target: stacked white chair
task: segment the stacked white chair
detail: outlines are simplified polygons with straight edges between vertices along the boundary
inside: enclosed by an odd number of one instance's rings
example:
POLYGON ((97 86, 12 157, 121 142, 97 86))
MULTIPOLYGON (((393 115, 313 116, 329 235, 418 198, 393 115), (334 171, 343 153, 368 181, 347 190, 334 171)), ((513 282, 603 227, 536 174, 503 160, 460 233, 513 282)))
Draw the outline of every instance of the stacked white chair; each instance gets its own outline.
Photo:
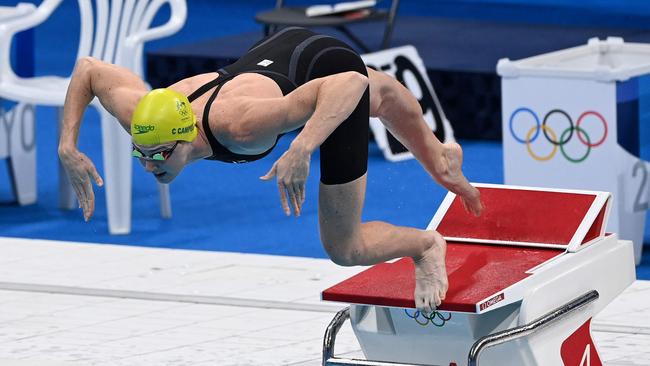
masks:
MULTIPOLYGON (((35 137, 33 105, 21 103, 5 108, 0 102, 0 159, 8 159, 12 182, 17 201, 21 205, 33 204, 36 200, 36 150, 34 141, 35 137)), ((0 25, 27 15, 35 11, 36 7, 29 3, 20 3, 15 6, 0 6, 0 25)))
MULTIPOLYGON (((143 47, 145 42, 165 37, 175 33, 184 25, 187 15, 187 7, 184 0, 78 0, 81 19, 80 39, 77 58, 89 56, 128 68, 138 76, 143 77, 143 47), (152 22, 159 9, 168 3, 171 10, 169 19, 165 24, 151 28, 152 22)), ((60 124, 66 92, 70 79, 57 76, 43 76, 24 78, 15 75, 10 62, 10 50, 12 38, 18 32, 38 26, 50 16, 63 0, 44 0, 39 7, 23 16, 0 23, 0 98, 26 103, 58 107, 60 124)), ((131 199, 132 175, 131 138, 95 98, 91 105, 96 107, 101 117, 105 189, 108 215, 109 233, 114 234, 128 234, 131 228, 131 199)), ((62 208, 75 208, 75 197, 61 164, 59 168, 60 199, 62 208)), ((160 184, 161 211, 162 217, 171 217, 171 210, 168 186, 160 184)))

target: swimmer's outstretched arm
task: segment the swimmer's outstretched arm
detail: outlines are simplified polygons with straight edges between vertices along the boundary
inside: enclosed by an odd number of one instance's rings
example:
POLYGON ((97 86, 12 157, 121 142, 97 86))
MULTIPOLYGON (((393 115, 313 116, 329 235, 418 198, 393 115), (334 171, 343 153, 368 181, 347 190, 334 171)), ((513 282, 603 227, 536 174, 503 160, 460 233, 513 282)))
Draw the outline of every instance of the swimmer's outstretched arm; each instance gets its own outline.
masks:
POLYGON ((90 219, 94 211, 94 194, 91 179, 100 187, 103 182, 91 160, 77 149, 77 144, 81 123, 85 110, 92 100, 97 97, 106 110, 118 119, 123 128, 130 131, 130 119, 137 102, 147 90, 142 80, 128 70, 90 57, 85 57, 78 60, 75 66, 67 92, 63 112, 63 118, 58 150, 59 157, 72 185, 80 204, 86 221, 90 219))
MULTIPOLYGON (((347 119, 356 107, 368 86, 368 80, 366 76, 356 72, 344 72, 308 82, 295 90, 281 100, 276 108, 284 113, 283 118, 276 119, 285 121, 277 125, 276 135, 280 132, 290 131, 304 125, 302 130, 291 144, 289 149, 275 163, 267 174, 260 179, 268 180, 276 175, 282 206, 287 216, 291 214, 290 203, 293 207, 295 216, 300 215, 302 205, 305 198, 305 183, 309 170, 309 163, 311 155, 343 121, 347 119)), ((269 105, 267 111, 274 107, 269 105)), ((260 110, 264 110, 262 104, 260 110)))

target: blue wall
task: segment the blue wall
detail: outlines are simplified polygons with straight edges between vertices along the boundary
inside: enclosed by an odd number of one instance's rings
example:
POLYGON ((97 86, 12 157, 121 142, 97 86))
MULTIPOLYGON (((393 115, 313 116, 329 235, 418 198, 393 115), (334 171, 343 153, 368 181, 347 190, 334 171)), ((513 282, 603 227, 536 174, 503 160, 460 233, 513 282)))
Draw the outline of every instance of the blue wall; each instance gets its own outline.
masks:
MULTIPOLYGON (((135 187, 134 216, 134 235, 122 237, 107 237, 103 193, 98 190, 97 218, 88 225, 81 223, 79 211, 61 212, 56 206, 56 150, 54 112, 52 108, 38 108, 39 123, 37 131, 39 175, 50 181, 39 181, 39 203, 25 208, 17 208, 8 201, 13 198, 8 185, 7 170, 0 165, 0 234, 70 240, 91 240, 95 242, 136 243, 143 245, 158 245, 173 242, 168 236, 171 232, 179 239, 173 243, 183 242, 196 248, 229 249, 222 245, 243 245, 235 250, 243 251, 316 256, 323 255, 318 239, 315 218, 301 221, 288 220, 281 215, 273 185, 255 185, 255 195, 240 205, 262 215, 274 215, 272 219, 248 219, 265 223, 257 232, 268 230, 264 237, 273 239, 261 242, 249 229, 223 231, 228 222, 214 220, 211 215, 198 221, 194 216, 206 202, 216 202, 213 215, 235 221, 242 209, 230 203, 241 194, 228 188, 238 186, 224 184, 224 176, 237 181, 247 171, 252 183, 268 169, 265 165, 277 157, 273 156, 260 164, 237 168, 238 176, 229 171, 235 167, 204 162, 188 168, 173 187, 175 220, 163 221, 159 219, 155 187, 151 178, 140 169, 134 169, 135 180, 146 182, 135 187), (199 186, 212 187, 194 200, 188 200, 184 187, 194 186, 196 179, 202 180, 199 186), (296 230, 309 231, 309 235, 295 235, 296 230), (205 228, 199 230, 187 223, 205 228), (65 232, 60 232, 61 227, 70 228, 65 232), (265 247, 277 243, 277 248, 265 247)), ((471 19, 535 23, 584 24, 600 27, 612 26, 650 28, 650 0, 582 1, 577 5, 565 0, 430 0, 426 1, 402 0, 399 14, 406 16, 453 17, 471 19)), ((398 224, 422 227, 431 208, 438 205, 431 200, 441 198, 443 194, 413 161, 396 165, 387 163, 375 150, 366 208, 370 219, 382 218, 398 224), (402 168, 409 163, 413 168, 402 168), (420 197, 432 197, 429 201, 420 197)), ((255 13, 273 7, 275 0, 226 1, 222 0, 189 0, 188 22, 180 32, 172 37, 147 44, 148 50, 248 31, 261 31, 262 27, 253 20, 255 13)), ((79 39, 79 26, 77 0, 64 0, 53 16, 35 30, 36 75, 55 74, 68 76, 73 67, 79 39)), ((473 142, 465 144, 467 173, 471 181, 502 183, 501 146, 496 143, 473 142)), ((89 153, 101 171, 101 151, 90 136, 100 136, 96 113, 89 112, 82 131, 81 150, 89 153)), ((288 4, 334 2, 330 0, 286 0, 288 4)), ((310 200, 305 214, 315 215, 315 200, 310 200)), ((0 5, 15 5, 18 1, 0 0, 0 5)), ((168 11, 160 14, 159 21, 166 20, 168 11)), ((273 152, 279 154, 285 150, 284 145, 273 152)), ((646 230, 646 243, 650 242, 650 231, 646 230)), ((389 4, 391 0, 383 0, 382 5, 389 4)), ((309 187, 318 187, 314 180, 309 187)), ((649 153, 642 148, 642 156, 649 153)))
MULTIPOLYGON (((399 15, 458 18, 525 23, 575 25, 580 26, 650 28, 650 0, 583 0, 578 2, 570 0, 402 0, 400 4, 399 15)), ((250 0, 237 2, 221 0, 188 0, 188 22, 179 33, 166 39, 147 44, 147 49, 153 49, 248 31, 261 30, 261 26, 252 19, 256 13, 274 6, 275 0, 250 0), (212 21, 205 21, 206 17, 212 21)), ((35 34, 37 54, 48 54, 47 58, 40 57, 36 62, 36 74, 55 73, 68 76, 73 65, 79 37, 78 4, 73 0, 64 0, 53 16, 37 29, 35 34)), ((297 4, 333 3, 333 0, 285 0, 288 5, 297 4)), ((18 0, 0 0, 0 5, 16 5, 18 0)), ((158 16, 159 21, 167 20, 168 12, 165 8, 158 16)), ((391 0, 379 0, 380 6, 388 6, 391 0)), ((40 0, 19 0, 39 4, 40 0)))

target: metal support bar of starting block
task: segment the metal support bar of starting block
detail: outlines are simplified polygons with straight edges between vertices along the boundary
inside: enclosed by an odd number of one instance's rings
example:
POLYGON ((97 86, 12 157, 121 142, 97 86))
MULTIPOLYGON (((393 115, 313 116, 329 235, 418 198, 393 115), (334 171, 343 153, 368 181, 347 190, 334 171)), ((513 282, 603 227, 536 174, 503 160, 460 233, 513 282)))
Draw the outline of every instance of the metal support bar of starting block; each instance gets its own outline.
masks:
MULTIPOLYGON (((471 348, 468 357, 468 366, 478 366, 480 353, 486 348, 510 341, 530 334, 544 328, 552 323, 565 317, 599 298, 599 294, 595 289, 557 308, 537 319, 525 325, 505 330, 500 332, 485 336, 476 341, 471 348)), ((349 306, 337 313, 326 329, 323 346, 323 366, 425 366, 427 365, 352 359, 338 358, 334 356, 334 347, 337 334, 343 324, 350 317, 349 306)))
POLYGON ((599 294, 595 289, 576 298, 570 302, 558 308, 527 324, 485 336, 475 342, 470 350, 468 358, 468 366, 479 366, 478 358, 483 349, 526 336, 546 327, 552 323, 565 317, 577 310, 591 303, 599 298, 599 294))
POLYGON ((350 316, 350 311, 348 306, 346 308, 338 312, 328 326, 325 333, 323 347, 323 366, 425 366, 427 365, 398 363, 378 361, 352 359, 338 358, 334 356, 334 347, 336 339, 336 336, 341 327, 350 316))

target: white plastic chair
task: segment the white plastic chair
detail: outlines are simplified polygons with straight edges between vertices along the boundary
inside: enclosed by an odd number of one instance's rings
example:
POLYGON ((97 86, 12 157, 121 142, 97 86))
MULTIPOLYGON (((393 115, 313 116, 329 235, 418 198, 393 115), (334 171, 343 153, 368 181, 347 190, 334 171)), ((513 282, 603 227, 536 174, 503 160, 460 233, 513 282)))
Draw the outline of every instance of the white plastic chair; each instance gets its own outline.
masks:
MULTIPOLYGON (((186 0, 78 0, 81 19, 81 33, 77 58, 90 56, 128 68, 141 77, 143 76, 143 46, 145 42, 174 34, 184 25, 187 14, 186 0), (153 18, 162 6, 168 3, 172 13, 165 24, 150 29, 153 18)), ((63 0, 44 0, 38 8, 22 17, 0 23, 0 98, 40 105, 59 107, 59 123, 61 123, 62 108, 70 79, 56 76, 41 76, 29 78, 21 78, 15 74, 9 61, 11 40, 17 32, 37 26, 46 20, 63 0)), ((110 234, 128 234, 131 227, 131 199, 132 177, 131 138, 95 98, 91 105, 97 108, 101 117, 105 188, 110 234)), ((63 168, 59 164, 60 203, 63 208, 75 208, 75 198, 63 168)), ((171 217, 171 208, 168 185, 159 184, 162 217, 171 217)))
MULTIPOLYGON (((34 107, 23 102, 6 109, 2 107, 2 99, 0 99, 0 159, 9 159, 9 167, 11 172, 12 186, 19 204, 24 206, 36 202, 36 175, 35 171, 36 161, 36 150, 34 142, 34 107)), ((31 3, 20 3, 15 6, 0 6, 0 24, 25 16, 37 8, 31 3)))

